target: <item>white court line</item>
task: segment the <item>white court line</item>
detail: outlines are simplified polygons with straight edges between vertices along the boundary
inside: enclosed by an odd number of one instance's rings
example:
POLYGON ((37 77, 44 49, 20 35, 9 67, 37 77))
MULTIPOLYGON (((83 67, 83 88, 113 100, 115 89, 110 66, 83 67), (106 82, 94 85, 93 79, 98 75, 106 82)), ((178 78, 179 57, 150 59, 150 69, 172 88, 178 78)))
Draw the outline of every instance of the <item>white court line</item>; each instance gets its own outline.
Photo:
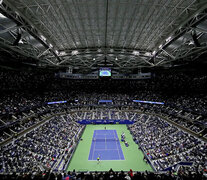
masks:
POLYGON ((105 148, 107 151, 107 147, 106 138, 106 134, 105 136, 105 148))
MULTIPOLYGON (((120 150, 122 154, 124 159, 122 160, 125 160, 124 154, 120 143, 119 141, 119 146, 120 146, 119 150, 120 150)), ((118 137, 118 134, 117 135, 118 137)))
MULTIPOLYGON (((94 145, 92 148, 93 148, 93 154, 92 159, 94 159, 94 157, 95 145, 96 141, 95 140, 94 145)), ((96 131, 94 131, 94 136, 96 133, 96 131)), ((93 143, 93 142, 92 141, 92 143, 93 143)))
MULTIPOLYGON (((118 145, 116 140, 117 151, 118 149, 119 158, 121 161, 119 150, 118 145)), ((115 131, 113 131, 114 135, 115 137, 115 131)))
MULTIPOLYGON (((92 159, 94 159, 94 151, 98 150, 99 151, 113 150, 117 150, 119 155, 119 159, 117 160, 122 160, 120 156, 120 154, 119 150, 121 147, 121 145, 119 149, 119 146, 121 144, 118 145, 116 140, 116 149, 107 149, 107 141, 106 143, 107 139, 106 141, 107 137, 106 139, 106 134, 99 134, 96 130, 94 133, 94 137, 96 137, 96 135, 104 135, 105 137, 105 149, 99 149, 95 148, 96 142, 95 140, 94 144, 93 153, 92 159)), ((117 130, 112 130, 114 137, 114 138, 119 140, 119 138, 115 138, 119 136, 115 133, 116 131, 117 130)), ((96 159, 94 160, 88 160, 91 161, 96 161, 96 159)), ((108 161, 110 161, 109 159, 108 161)), ((122 152, 122 149, 121 150, 122 152)), ((123 152, 122 153, 123 155, 123 152)))
MULTIPOLYGON (((105 149, 95 149, 97 150, 104 151, 105 149)), ((107 150, 119 150, 117 149, 108 149, 107 150)))
MULTIPOLYGON (((124 154, 122 148, 121 149, 121 144, 119 143, 120 148, 119 148, 121 151, 124 159, 122 160, 125 160, 124 154)), ((118 136, 118 135, 117 134, 117 136, 118 136)))
MULTIPOLYGON (((119 161, 123 162, 124 161, 120 159, 108 160, 101 159, 101 161, 119 161)), ((90 161, 98 161, 96 160, 87 160, 90 161)))

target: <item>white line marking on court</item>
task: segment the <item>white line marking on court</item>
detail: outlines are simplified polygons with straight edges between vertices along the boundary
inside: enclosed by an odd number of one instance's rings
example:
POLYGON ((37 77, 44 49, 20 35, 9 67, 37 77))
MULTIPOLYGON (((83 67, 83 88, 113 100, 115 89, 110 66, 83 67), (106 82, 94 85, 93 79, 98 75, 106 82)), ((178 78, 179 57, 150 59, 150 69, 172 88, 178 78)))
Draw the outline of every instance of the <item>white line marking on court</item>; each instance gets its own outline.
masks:
MULTIPOLYGON (((121 149, 121 144, 119 142, 119 148, 120 146, 119 150, 120 149, 124 159, 122 160, 125 160, 122 148, 121 149)), ((118 135, 117 134, 117 136, 118 136, 118 135)))
MULTIPOLYGON (((96 149, 96 150, 105 151, 106 149, 96 149)), ((108 149, 106 150, 118 150, 116 149, 108 149)))
MULTIPOLYGON (((92 148, 93 148, 93 154, 92 159, 94 159, 94 157, 95 145, 96 141, 95 140, 94 145, 92 148)), ((95 136, 96 132, 96 130, 94 133, 95 136)))
POLYGON ((105 136, 105 148, 107 151, 107 147, 106 138, 106 134, 105 136))
MULTIPOLYGON (((121 160, 119 150, 118 145, 116 140, 116 146, 118 151, 119 157, 120 161, 121 160)), ((113 131, 114 135, 115 138, 115 131, 113 131)))
MULTIPOLYGON (((113 161, 122 161, 124 160, 118 159, 114 159, 113 161)), ((101 159, 101 161, 111 161, 113 160, 107 160, 101 159)), ((98 161, 96 160, 87 160, 90 161, 98 161)))
MULTIPOLYGON (((121 159, 120 152, 120 147, 121 149, 122 155, 123 153, 120 143, 118 144, 117 140, 116 143, 116 149, 107 149, 107 139, 106 134, 99 134, 97 130, 94 130, 94 135, 92 140, 95 139, 96 135, 104 135, 105 137, 105 145, 104 149, 99 149, 95 148, 96 144, 96 140, 94 143, 92 149, 93 147, 92 160, 88 160, 91 161, 96 161, 96 159, 94 159, 94 152, 98 150, 99 151, 114 150, 118 151, 119 157, 119 159, 114 159, 118 161, 121 160, 125 160, 125 158, 123 159, 121 159)), ((114 134, 114 138, 119 140, 118 136, 116 132, 116 130, 112 130, 113 134, 114 134)), ((112 160, 107 160, 110 161, 112 160)), ((106 159, 105 161, 107 161, 106 159)))

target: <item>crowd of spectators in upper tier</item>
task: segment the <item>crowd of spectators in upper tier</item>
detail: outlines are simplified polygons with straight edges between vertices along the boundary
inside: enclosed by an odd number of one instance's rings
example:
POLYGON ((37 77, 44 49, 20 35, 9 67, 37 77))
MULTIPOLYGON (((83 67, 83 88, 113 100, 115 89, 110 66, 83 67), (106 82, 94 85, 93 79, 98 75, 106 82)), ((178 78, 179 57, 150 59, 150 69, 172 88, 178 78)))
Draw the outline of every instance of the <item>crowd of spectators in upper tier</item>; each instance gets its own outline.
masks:
POLYGON ((54 73, 50 72, 47 73, 43 72, 20 72, 18 71, 1 69, 0 76, 0 82, 1 86, 0 91, 0 115, 7 114, 11 114, 35 108, 44 105, 45 102, 63 100, 71 100, 78 99, 80 104, 97 104, 99 99, 113 99, 113 104, 122 105, 131 105, 133 99, 137 99, 149 101, 161 101, 179 110, 179 109, 207 116, 207 95, 206 91, 207 87, 207 75, 203 74, 196 75, 196 74, 179 73, 169 74, 159 74, 151 79, 145 80, 110 80, 106 81, 98 80, 75 80, 59 79, 55 77, 54 73))
POLYGON ((2 118, 0 121, 1 124, 0 141, 1 142, 9 138, 13 137, 15 133, 19 133, 26 130, 27 128, 31 127, 40 122, 44 119, 44 116, 49 115, 60 112, 68 113, 69 117, 76 121, 84 119, 107 119, 120 120, 118 119, 127 120, 125 119, 132 120, 136 120, 137 114, 137 110, 140 112, 147 112, 151 113, 158 114, 172 121, 181 126, 186 128, 199 135, 205 136, 207 134, 204 124, 205 120, 202 116, 198 115, 194 115, 190 113, 184 113, 183 115, 181 109, 179 111, 173 108, 167 107, 167 108, 163 105, 159 105, 141 104, 135 106, 113 107, 108 106, 104 107, 104 106, 93 107, 89 106, 70 106, 70 104, 45 105, 27 113, 20 114, 16 116, 14 115, 10 118, 2 118))

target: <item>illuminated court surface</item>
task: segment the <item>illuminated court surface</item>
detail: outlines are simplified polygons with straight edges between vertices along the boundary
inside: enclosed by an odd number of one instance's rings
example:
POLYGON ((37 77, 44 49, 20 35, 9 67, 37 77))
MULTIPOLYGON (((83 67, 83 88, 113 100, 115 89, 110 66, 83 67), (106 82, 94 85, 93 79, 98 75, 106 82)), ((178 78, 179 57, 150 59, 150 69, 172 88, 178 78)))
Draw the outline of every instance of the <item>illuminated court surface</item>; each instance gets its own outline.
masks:
POLYGON ((107 171, 111 168, 116 171, 121 171, 119 170, 128 171, 131 169, 135 171, 143 171, 147 170, 149 171, 153 171, 150 165, 143 161, 144 156, 141 150, 139 150, 137 144, 135 144, 130 133, 127 129, 127 125, 87 125, 82 136, 83 141, 82 139, 79 143, 70 163, 67 169, 71 171, 74 169, 77 171, 107 171), (99 150, 104 148, 104 152, 110 148, 106 146, 111 146, 113 150, 117 150, 112 154, 115 155, 116 159, 112 159, 112 156, 104 155, 105 153, 102 154, 99 150), (124 132, 126 137, 126 141, 129 143, 129 147, 126 147, 124 143, 120 141, 120 136, 124 132), (100 155, 100 164, 96 160, 98 155, 100 155), (124 156, 117 154, 122 152, 124 156), (98 141, 100 144, 95 145, 98 141), (108 132, 106 134, 105 127, 108 132), (115 143, 119 143, 121 147, 115 143), (117 142, 116 138, 118 137, 118 142, 117 142), (113 132, 113 136, 109 136, 112 134, 113 132), (97 155, 93 155, 94 152, 97 155), (108 143, 106 139, 108 139, 108 143))
POLYGON ((124 157, 119 140, 116 130, 94 130, 94 132, 91 147, 89 156, 88 160, 97 160, 97 157, 100 157, 101 160, 124 160, 124 157))

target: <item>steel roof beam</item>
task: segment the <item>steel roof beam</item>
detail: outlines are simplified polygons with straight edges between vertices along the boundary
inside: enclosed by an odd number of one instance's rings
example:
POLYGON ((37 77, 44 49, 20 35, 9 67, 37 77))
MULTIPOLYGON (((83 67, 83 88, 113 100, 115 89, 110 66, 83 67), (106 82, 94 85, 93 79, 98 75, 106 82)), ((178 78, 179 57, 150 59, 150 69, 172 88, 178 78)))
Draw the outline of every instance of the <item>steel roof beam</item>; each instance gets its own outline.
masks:
MULTIPOLYGON (((1 5, 1 9, 4 13, 5 14, 11 19, 19 25, 21 25, 24 30, 28 32, 36 39, 46 48, 49 48, 49 45, 47 44, 40 38, 38 33, 37 30, 28 23, 22 17, 14 12, 15 11, 17 11, 17 9, 7 1, 1 5), (14 8, 14 11, 11 10, 10 7, 14 8)), ((51 52, 52 53, 53 53, 60 62, 60 59, 52 49, 51 52)))

